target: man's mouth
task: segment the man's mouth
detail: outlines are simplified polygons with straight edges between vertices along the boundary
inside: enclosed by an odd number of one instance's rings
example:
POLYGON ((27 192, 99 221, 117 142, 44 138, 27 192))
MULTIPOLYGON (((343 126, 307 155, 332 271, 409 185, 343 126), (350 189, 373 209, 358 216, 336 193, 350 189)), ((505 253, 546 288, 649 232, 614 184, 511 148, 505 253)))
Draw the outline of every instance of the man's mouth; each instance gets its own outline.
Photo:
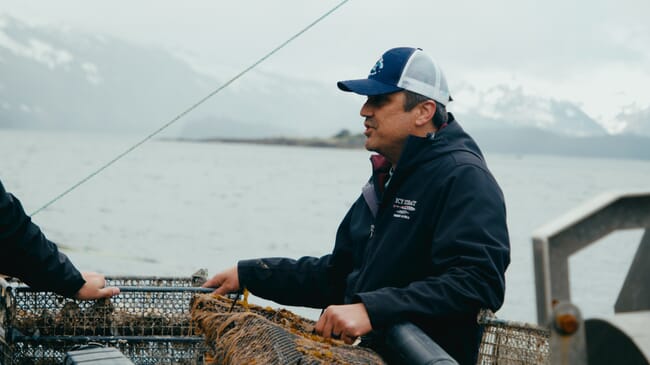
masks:
POLYGON ((371 129, 373 129, 372 125, 371 127, 367 122, 365 124, 364 122, 365 129, 364 134, 367 138, 370 135, 371 131, 371 129))

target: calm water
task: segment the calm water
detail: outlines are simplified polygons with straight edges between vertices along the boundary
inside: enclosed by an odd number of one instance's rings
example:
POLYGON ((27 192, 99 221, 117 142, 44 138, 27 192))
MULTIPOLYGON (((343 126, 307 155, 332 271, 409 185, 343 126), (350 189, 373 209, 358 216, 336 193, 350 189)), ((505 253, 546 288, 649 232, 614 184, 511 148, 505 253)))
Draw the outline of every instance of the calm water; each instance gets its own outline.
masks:
MULTIPOLYGON (((241 257, 323 255, 331 250, 336 229, 345 212, 358 195, 370 172, 369 153, 362 150, 341 150, 293 147, 151 141, 33 218, 49 237, 59 243, 79 268, 111 274, 188 276, 198 268, 207 268, 211 274, 234 264, 241 257)), ((535 312, 531 235, 536 228, 601 193, 614 190, 650 191, 650 161, 643 161, 487 154, 488 163, 505 192, 512 247, 512 263, 507 274, 508 286, 505 305, 498 314, 501 318, 535 322, 535 312)), ((109 136, 0 130, 0 176, 6 188, 20 198, 28 212, 34 211, 137 141, 139 137, 109 136)), ((572 258, 570 262, 573 299, 587 317, 610 314, 642 232, 631 231, 615 234, 572 258)), ((315 317, 316 311, 293 309, 304 315, 315 317)))

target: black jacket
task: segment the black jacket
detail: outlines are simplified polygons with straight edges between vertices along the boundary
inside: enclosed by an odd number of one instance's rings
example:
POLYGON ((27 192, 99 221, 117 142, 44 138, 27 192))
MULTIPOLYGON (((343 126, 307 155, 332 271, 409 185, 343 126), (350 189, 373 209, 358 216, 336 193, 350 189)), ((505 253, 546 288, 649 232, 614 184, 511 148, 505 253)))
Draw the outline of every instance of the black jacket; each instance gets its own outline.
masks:
POLYGON ((18 199, 11 194, 7 193, 0 180, 0 273, 20 278, 31 287, 40 290, 52 291, 72 298, 85 282, 80 273, 63 253, 59 252, 55 244, 45 237, 38 226, 31 222, 30 217, 26 215, 18 199))
POLYGON ((385 166, 375 170, 371 179, 379 203, 376 217, 373 212, 363 194, 352 206, 339 227, 333 252, 320 258, 304 257, 297 260, 274 258, 240 261, 238 267, 240 284, 256 295, 288 305, 302 305, 322 308, 332 304, 363 302, 368 312, 374 332, 379 331, 400 320, 410 320, 419 326, 461 364, 471 364, 475 362, 481 332, 475 318, 480 308, 489 308, 495 311, 503 304, 505 285, 505 272, 510 260, 505 207, 502 192, 487 167, 478 146, 463 130, 450 113, 450 122, 432 138, 409 137, 386 191, 381 192, 379 179, 385 166))

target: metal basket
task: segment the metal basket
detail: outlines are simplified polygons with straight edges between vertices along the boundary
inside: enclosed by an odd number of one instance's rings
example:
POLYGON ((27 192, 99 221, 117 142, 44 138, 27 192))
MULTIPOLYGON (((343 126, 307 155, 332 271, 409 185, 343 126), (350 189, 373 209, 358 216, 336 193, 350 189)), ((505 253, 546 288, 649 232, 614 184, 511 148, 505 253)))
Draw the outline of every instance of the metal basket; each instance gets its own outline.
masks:
POLYGON ((120 286, 121 293, 113 298, 94 301, 80 301, 66 298, 50 292, 36 291, 24 286, 9 286, 7 298, 5 332, 6 342, 9 346, 12 364, 60 364, 66 352, 78 346, 93 343, 117 348, 136 364, 203 364, 208 349, 190 319, 190 302, 194 294, 208 290, 194 286, 200 284, 200 280, 193 277, 183 278, 161 277, 115 277, 107 279, 108 285, 120 286))
POLYGON ((491 311, 483 311, 479 314, 478 321, 483 327, 483 334, 479 351, 477 365, 543 365, 550 364, 549 343, 550 331, 546 328, 527 323, 523 323, 496 318, 491 311))
POLYGON ((116 286, 121 287, 125 286, 132 287, 146 287, 150 286, 161 287, 198 287, 206 281, 207 277, 207 272, 205 269, 201 269, 189 277, 177 277, 155 276, 112 276, 106 278, 107 286, 116 286))

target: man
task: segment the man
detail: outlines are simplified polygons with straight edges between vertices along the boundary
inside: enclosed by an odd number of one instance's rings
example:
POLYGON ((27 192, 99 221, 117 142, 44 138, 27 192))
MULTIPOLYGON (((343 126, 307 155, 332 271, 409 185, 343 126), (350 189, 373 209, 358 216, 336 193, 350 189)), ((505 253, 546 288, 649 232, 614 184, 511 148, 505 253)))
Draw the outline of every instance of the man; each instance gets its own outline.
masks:
POLYGON ((119 289, 114 287, 105 287, 105 279, 103 275, 91 272, 85 272, 81 273, 75 268, 66 255, 58 251, 56 245, 45 237, 38 226, 31 222, 30 217, 26 215, 19 200, 11 194, 7 193, 0 180, 0 274, 18 277, 31 287, 40 290, 52 291, 67 297, 73 297, 83 300, 97 299, 110 297, 119 293, 119 289))
POLYGON ((333 252, 320 258, 306 257, 295 260, 284 258, 269 258, 240 261, 237 266, 215 275, 204 286, 217 288, 214 293, 221 294, 246 288, 256 295, 287 305, 297 305, 325 308, 314 330, 325 337, 338 337, 350 344, 359 336, 373 341, 375 349, 382 353, 381 332, 400 321, 410 321, 417 325, 461 364, 475 364, 481 332, 475 317, 481 308, 496 310, 502 305, 505 287, 504 275, 510 259, 505 207, 502 192, 487 167, 479 147, 445 108, 450 98, 446 81, 439 67, 422 50, 413 48, 396 48, 385 52, 372 69, 367 79, 338 82, 339 89, 368 96, 360 114, 365 120, 366 149, 379 153, 371 157, 374 173, 339 226, 333 252))

